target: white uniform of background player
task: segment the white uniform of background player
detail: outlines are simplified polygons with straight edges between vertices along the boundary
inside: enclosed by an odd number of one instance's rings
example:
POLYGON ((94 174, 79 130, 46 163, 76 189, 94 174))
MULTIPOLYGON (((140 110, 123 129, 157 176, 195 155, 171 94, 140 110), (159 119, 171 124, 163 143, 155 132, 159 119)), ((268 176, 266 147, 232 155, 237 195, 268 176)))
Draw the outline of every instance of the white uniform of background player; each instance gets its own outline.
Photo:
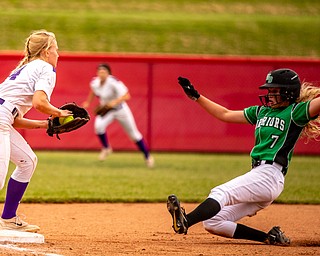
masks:
POLYGON ((39 230, 39 226, 29 224, 19 218, 16 213, 19 204, 37 165, 37 157, 29 145, 15 128, 26 128, 30 129, 39 128, 48 129, 48 120, 31 120, 23 117, 32 107, 45 114, 54 117, 60 117, 72 115, 71 111, 61 110, 51 105, 49 101, 55 85, 56 79, 55 67, 59 56, 57 52, 58 48, 54 33, 42 30, 33 32, 27 39, 25 46, 25 57, 0 86, 0 190, 4 187, 6 177, 8 170, 10 159, 16 166, 9 180, 7 190, 4 208, 0 221, 0 229, 10 229, 22 231, 36 232, 39 230))
POLYGON ((95 131, 103 147, 100 154, 99 159, 104 160, 106 156, 112 152, 111 146, 109 144, 106 129, 114 120, 117 120, 124 129, 133 142, 134 141, 139 149, 144 155, 148 167, 153 167, 154 161, 140 132, 137 128, 133 115, 126 101, 131 97, 128 90, 124 83, 111 74, 111 67, 107 64, 99 64, 97 72, 97 77, 93 78, 90 84, 91 90, 87 100, 83 104, 84 107, 88 107, 95 96, 99 97, 99 101, 100 105, 106 105, 113 108, 113 109, 103 116, 98 115, 96 116, 94 125, 95 131))

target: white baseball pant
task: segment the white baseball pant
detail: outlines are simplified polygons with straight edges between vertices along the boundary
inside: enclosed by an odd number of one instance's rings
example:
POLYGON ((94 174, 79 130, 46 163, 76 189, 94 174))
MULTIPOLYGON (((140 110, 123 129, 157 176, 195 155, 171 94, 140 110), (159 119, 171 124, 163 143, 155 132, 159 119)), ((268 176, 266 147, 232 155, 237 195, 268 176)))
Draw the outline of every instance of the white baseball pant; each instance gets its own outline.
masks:
POLYGON ((10 160, 17 166, 13 172, 11 177, 17 181, 22 182, 29 182, 33 174, 37 164, 37 157, 29 145, 17 130, 14 129, 12 125, 14 120, 12 113, 13 105, 6 101, 4 105, 0 105, 0 188, 1 190, 4 186, 9 166, 9 162, 10 160))
POLYGON ((214 199, 220 203, 221 211, 213 217, 203 222, 204 227, 208 232, 226 237, 233 237, 237 225, 235 222, 246 216, 254 216, 258 211, 267 207, 280 195, 284 188, 284 177, 279 168, 275 166, 267 164, 262 164, 243 175, 235 178, 223 184, 212 189, 208 197, 214 199))
POLYGON ((115 120, 117 120, 121 125, 124 129, 130 138, 135 142, 136 142, 141 140, 143 136, 142 135, 137 128, 133 115, 130 109, 127 104, 122 104, 122 106, 120 109, 114 110, 111 111, 104 116, 102 117, 100 116, 96 116, 94 126, 96 135, 103 134, 104 134, 107 127, 115 120))

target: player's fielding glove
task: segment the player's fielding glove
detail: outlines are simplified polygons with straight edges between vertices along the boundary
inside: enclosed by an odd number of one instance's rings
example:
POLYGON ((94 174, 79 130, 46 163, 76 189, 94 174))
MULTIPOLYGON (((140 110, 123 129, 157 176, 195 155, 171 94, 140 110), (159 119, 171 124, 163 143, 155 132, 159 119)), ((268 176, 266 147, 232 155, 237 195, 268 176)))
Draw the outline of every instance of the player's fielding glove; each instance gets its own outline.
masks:
POLYGON ((98 105, 94 110, 95 115, 100 115, 102 117, 105 115, 110 111, 114 109, 115 108, 111 108, 105 105, 98 105))
POLYGON ((58 116, 52 119, 48 118, 48 125, 47 134, 52 137, 55 134, 59 140, 59 134, 71 132, 72 131, 78 129, 87 123, 90 119, 90 117, 88 113, 84 108, 80 107, 75 103, 67 103, 60 107, 60 109, 66 109, 71 111, 73 115, 74 119, 64 124, 60 124, 58 116))
POLYGON ((190 82, 189 79, 182 77, 178 77, 178 82, 181 86, 186 94, 189 98, 195 101, 200 97, 200 94, 198 92, 190 82))

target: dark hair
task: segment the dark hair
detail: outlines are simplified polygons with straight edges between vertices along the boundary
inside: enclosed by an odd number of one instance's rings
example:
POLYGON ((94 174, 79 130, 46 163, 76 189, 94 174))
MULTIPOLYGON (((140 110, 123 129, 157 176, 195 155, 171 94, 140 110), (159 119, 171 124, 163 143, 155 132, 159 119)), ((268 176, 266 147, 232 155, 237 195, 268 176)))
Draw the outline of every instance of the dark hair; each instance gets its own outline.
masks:
POLYGON ((112 74, 110 65, 106 63, 102 63, 100 64, 99 64, 97 68, 98 70, 102 68, 106 70, 107 70, 110 75, 112 74))

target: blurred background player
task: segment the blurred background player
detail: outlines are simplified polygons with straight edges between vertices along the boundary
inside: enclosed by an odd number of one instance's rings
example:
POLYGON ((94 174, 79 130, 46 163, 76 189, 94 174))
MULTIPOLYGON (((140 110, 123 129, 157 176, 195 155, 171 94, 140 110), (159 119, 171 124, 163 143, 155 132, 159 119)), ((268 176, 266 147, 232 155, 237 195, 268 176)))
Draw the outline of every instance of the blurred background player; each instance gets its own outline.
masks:
POLYGON ((48 120, 32 120, 24 118, 24 115, 33 107, 40 112, 53 117, 64 117, 72 115, 71 111, 59 109, 50 104, 50 98, 56 82, 56 68, 59 55, 57 42, 54 34, 41 29, 32 33, 27 39, 25 45, 25 56, 4 82, 0 86, 0 190, 4 187, 10 159, 16 166, 8 182, 6 197, 3 212, 0 221, 0 229, 33 232, 37 232, 40 228, 35 225, 31 225, 21 219, 16 213, 19 203, 23 196, 37 165, 37 157, 26 141, 15 128, 20 128, 33 129, 37 128, 48 129, 48 120))
POLYGON ((320 135, 320 120, 319 116, 320 110, 320 88, 305 82, 301 85, 298 74, 291 69, 279 69, 270 72, 267 76, 265 84, 258 88, 267 90, 267 94, 259 96, 263 106, 254 106, 241 110, 236 111, 230 110, 218 104, 199 94, 187 78, 178 77, 179 82, 186 94, 212 116, 224 122, 248 124, 255 125, 255 145, 251 151, 252 169, 246 173, 212 189, 207 199, 191 212, 186 214, 175 195, 170 195, 166 204, 173 219, 173 228, 176 233, 187 233, 188 228, 197 223, 203 221, 204 228, 210 233, 230 238, 252 240, 272 244, 290 245, 290 239, 285 236, 278 226, 273 227, 268 233, 235 222, 246 216, 252 216, 269 205, 280 195, 284 188, 285 176, 298 138, 305 135, 307 139, 317 139, 320 135))
POLYGON ((102 162, 110 154, 112 153, 112 147, 110 146, 107 134, 106 129, 114 120, 117 120, 131 139, 137 146, 139 150, 143 153, 147 167, 153 168, 154 164, 154 160, 150 153, 150 152, 142 135, 137 128, 133 115, 126 101, 130 99, 130 95, 128 89, 123 82, 119 80, 114 76, 112 74, 110 66, 104 63, 97 66, 97 76, 93 78, 90 84, 91 89, 89 93, 86 101, 82 104, 84 108, 88 108, 95 96, 99 98, 100 106, 105 106, 113 110, 104 115, 96 115, 94 126, 95 132, 97 135, 102 146, 99 158, 102 162))

